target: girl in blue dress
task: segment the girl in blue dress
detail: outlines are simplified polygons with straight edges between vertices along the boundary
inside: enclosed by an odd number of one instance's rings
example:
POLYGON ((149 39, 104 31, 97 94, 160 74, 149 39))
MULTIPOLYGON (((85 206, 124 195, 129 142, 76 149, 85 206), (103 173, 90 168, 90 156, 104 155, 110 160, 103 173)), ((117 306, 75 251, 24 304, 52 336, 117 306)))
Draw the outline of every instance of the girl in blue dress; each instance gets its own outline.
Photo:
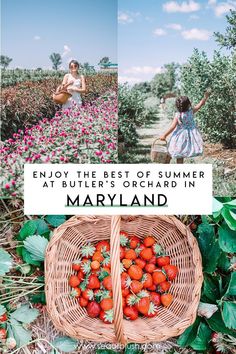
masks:
POLYGON ((167 136, 173 132, 167 147, 170 158, 176 158, 178 163, 183 163, 185 158, 198 156, 203 154, 203 140, 194 120, 194 115, 206 102, 210 94, 209 92, 206 92, 203 99, 193 108, 190 101, 187 96, 181 96, 176 99, 176 107, 178 111, 175 115, 172 123, 169 129, 160 138, 160 140, 166 140, 167 136))

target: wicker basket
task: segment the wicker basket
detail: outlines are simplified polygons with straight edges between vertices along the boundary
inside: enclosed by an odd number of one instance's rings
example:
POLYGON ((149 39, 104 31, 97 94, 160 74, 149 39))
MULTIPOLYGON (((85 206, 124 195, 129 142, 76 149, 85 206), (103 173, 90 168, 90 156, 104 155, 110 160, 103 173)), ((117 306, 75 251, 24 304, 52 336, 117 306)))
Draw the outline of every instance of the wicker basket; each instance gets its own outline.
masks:
POLYGON ((119 342, 124 344, 128 342, 145 343, 153 341, 161 341, 180 334, 194 322, 199 301, 203 276, 202 275, 201 257, 196 240, 187 227, 174 217, 158 216, 135 216, 131 217, 109 216, 74 216, 56 229, 46 251, 45 273, 47 309, 56 328, 72 337, 100 342, 119 342), (123 320, 120 269, 120 246, 119 234, 120 230, 125 231, 130 235, 134 234, 141 238, 147 235, 152 235, 166 250, 170 256, 173 263, 179 267, 179 274, 172 284, 170 290, 174 297, 173 303, 167 308, 160 307, 158 315, 153 318, 139 318, 134 321, 123 320), (68 284, 68 279, 72 272, 71 263, 78 257, 80 248, 89 242, 97 242, 104 239, 110 239, 111 247, 111 273, 113 281, 114 324, 105 324, 99 319, 90 318, 87 314, 86 309, 80 307, 77 300, 69 295, 71 290, 68 284))
POLYGON ((53 93, 53 99, 54 103, 59 104, 65 104, 67 101, 72 95, 66 91, 61 91, 53 93))
POLYGON ((162 141, 158 138, 154 140, 151 147, 151 161, 153 162, 165 164, 169 163, 170 159, 170 157, 167 150, 167 143, 166 141, 162 141))

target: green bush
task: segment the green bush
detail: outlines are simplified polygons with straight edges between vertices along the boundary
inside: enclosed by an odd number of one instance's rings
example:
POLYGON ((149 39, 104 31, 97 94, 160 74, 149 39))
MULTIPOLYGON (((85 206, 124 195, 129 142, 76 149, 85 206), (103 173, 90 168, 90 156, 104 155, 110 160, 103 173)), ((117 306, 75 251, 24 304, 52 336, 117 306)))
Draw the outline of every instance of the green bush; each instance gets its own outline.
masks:
POLYGON ((236 99, 235 95, 236 89, 236 56, 224 56, 217 52, 215 52, 213 59, 209 61, 206 54, 195 49, 193 54, 189 59, 187 64, 182 67, 181 74, 181 88, 182 94, 187 95, 194 104, 198 103, 203 97, 205 91, 210 88, 212 92, 212 94, 204 107, 195 115, 200 129, 207 137, 210 142, 219 142, 228 147, 232 147, 236 145, 235 123, 236 99))

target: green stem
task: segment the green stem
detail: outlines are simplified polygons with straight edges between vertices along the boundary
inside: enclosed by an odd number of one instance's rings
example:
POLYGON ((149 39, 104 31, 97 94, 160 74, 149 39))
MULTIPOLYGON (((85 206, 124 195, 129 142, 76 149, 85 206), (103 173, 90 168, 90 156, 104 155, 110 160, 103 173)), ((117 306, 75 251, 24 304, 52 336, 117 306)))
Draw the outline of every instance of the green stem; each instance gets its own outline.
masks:
POLYGON ((38 286, 40 287, 37 287, 29 291, 23 292, 17 296, 14 295, 13 297, 11 294, 8 296, 6 294, 6 298, 2 300, 1 298, 1 301, 3 303, 10 301, 14 301, 13 300, 15 301, 22 297, 26 296, 31 293, 35 291, 36 291, 42 287, 43 286, 38 286))

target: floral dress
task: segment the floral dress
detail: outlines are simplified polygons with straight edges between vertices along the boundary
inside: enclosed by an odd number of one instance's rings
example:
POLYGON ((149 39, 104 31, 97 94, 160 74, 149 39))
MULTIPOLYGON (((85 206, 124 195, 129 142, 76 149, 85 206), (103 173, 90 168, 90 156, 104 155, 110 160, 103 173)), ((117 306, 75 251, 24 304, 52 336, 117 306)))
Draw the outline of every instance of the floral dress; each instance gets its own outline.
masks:
POLYGON ((178 120, 178 124, 175 129, 172 135, 168 144, 168 151, 169 155, 173 158, 182 158, 193 157, 197 156, 202 155, 203 151, 203 140, 194 120, 194 115, 192 109, 188 110, 188 111, 180 113, 178 112, 175 116, 178 120))
POLYGON ((64 110, 65 109, 72 108, 73 105, 81 106, 82 105, 82 101, 81 96, 79 92, 70 90, 70 88, 74 87, 75 86, 79 88, 81 87, 81 80, 80 78, 76 79, 73 77, 71 73, 70 72, 68 79, 68 81, 73 81, 73 84, 68 87, 68 92, 71 93, 72 96, 68 99, 66 103, 62 105, 62 109, 64 110))

